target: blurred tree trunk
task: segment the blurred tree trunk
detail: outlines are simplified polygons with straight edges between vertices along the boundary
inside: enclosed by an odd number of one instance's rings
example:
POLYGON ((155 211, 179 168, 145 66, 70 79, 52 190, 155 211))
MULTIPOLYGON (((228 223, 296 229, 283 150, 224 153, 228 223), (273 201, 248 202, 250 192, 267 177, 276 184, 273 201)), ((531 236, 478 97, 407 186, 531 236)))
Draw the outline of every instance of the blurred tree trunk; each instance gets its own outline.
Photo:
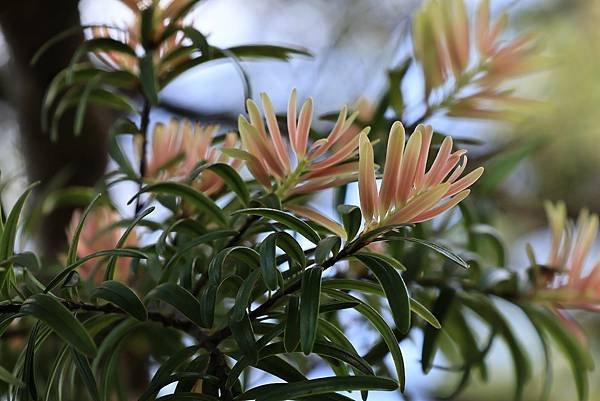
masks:
MULTIPOLYGON (((17 110, 20 125, 22 149, 27 168, 28 177, 31 182, 41 180, 42 184, 37 191, 38 196, 43 192, 45 187, 58 173, 65 174, 67 178, 65 185, 94 185, 104 172, 106 161, 106 133, 111 119, 109 115, 97 109, 90 108, 87 114, 82 135, 75 138, 72 133, 73 113, 67 113, 61 122, 58 142, 51 143, 48 134, 42 131, 40 116, 42 100, 48 86, 57 73, 68 65, 74 52, 84 39, 82 34, 71 36, 52 47, 44 54, 37 64, 32 66, 30 62, 37 50, 53 36, 80 23, 78 0, 12 0, 0 2, 0 25, 11 51, 12 62, 9 83, 12 87, 12 102, 17 110)), ((64 249, 65 237, 65 226, 70 217, 71 210, 64 208, 55 211, 42 222, 37 237, 42 252, 49 257, 64 249)))

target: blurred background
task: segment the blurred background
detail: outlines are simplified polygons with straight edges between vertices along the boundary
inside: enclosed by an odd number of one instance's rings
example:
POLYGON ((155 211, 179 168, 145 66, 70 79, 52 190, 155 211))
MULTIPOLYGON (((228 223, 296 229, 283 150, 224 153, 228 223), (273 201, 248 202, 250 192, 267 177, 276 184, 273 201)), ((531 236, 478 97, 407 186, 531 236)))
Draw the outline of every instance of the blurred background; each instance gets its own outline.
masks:
MULTIPOLYGON (((572 215, 584 207, 600 213, 600 0, 491 0, 492 16, 507 11, 511 18, 509 32, 532 32, 545 62, 542 69, 517 81, 518 92, 546 103, 543 112, 529 113, 508 125, 434 115, 427 121, 443 132, 485 141, 485 145, 473 146, 473 154, 508 143, 515 138, 529 138, 540 145, 518 158, 519 165, 494 195, 495 206, 501 208, 492 222, 506 238, 511 254, 510 265, 516 269, 526 266, 525 244, 529 242, 543 256, 548 239, 541 200, 565 200, 572 215)), ((284 110, 291 87, 298 88, 300 97, 313 96, 318 115, 338 110, 343 104, 375 104, 387 87, 387 70, 396 67, 410 51, 411 18, 421 5, 420 0, 205 0, 194 13, 195 24, 217 47, 261 42, 306 48, 314 57, 297 57, 288 62, 258 61, 244 62, 253 95, 266 90, 278 110, 284 110)), ((4 36, 0 37, 0 160, 3 205, 7 208, 27 183, 40 179, 48 186, 70 184, 91 185, 106 171, 106 128, 115 117, 101 110, 89 115, 81 138, 64 135, 53 145, 39 127, 39 113, 44 91, 50 80, 66 63, 81 37, 75 35, 54 50, 41 66, 28 64, 36 49, 53 35, 77 24, 124 24, 131 17, 117 0, 23 0, 0 4, 0 25, 4 36)), ((234 127, 237 115, 244 111, 244 86, 235 64, 207 64, 185 74, 162 92, 161 103, 152 116, 153 123, 173 116, 184 116, 234 127)), ((420 340, 418 334, 402 343, 409 370, 407 399, 434 400, 449 394, 460 375, 435 369, 427 377, 419 374, 420 340)), ((488 363, 492 378, 486 385, 477 381, 477 374, 457 400, 510 400, 512 396, 513 368, 504 345, 496 343, 488 363)), ((50 216, 49 223, 40 227, 36 240, 26 246, 41 248, 49 254, 60 251, 67 211, 50 216)), ((517 310, 506 310, 533 362, 536 374, 541 377, 541 350, 534 340, 533 330, 517 310)), ((552 400, 574 399, 575 389, 565 361, 555 352, 552 400)), ((420 114, 422 78, 411 66, 403 90, 408 107, 405 117, 409 123, 420 114)), ((589 335, 591 351, 600 365, 600 318, 583 312, 576 316, 589 335)), ((600 371, 593 372, 590 400, 600 400, 600 371)), ((526 393, 527 400, 539 400, 542 382, 533 380, 526 393)), ((371 395, 376 400, 398 399, 399 395, 371 395)), ((468 1, 472 13, 478 1, 468 1)))

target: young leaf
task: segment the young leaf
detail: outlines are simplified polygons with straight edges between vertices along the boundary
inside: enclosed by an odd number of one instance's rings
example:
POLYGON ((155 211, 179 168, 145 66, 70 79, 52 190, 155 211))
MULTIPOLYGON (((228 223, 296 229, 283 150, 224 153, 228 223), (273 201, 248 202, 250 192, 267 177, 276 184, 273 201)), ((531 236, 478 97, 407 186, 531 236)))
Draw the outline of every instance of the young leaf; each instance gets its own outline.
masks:
POLYGON ((308 225, 308 224, 287 212, 279 210, 267 208, 250 208, 246 209, 241 209, 231 214, 255 215, 274 220, 282 224, 291 230, 297 232, 313 243, 318 244, 320 240, 319 234, 308 225))
POLYGON ((384 291, 389 304, 396 327, 402 334, 407 334, 411 327, 410 312, 410 299, 407 288, 399 272, 395 267, 383 262, 384 261, 367 254, 356 254, 355 257, 367 266, 375 276, 381 285, 384 291))
POLYGON ((277 238, 276 234, 271 234, 264 239, 259 248, 260 260, 260 264, 263 280, 267 288, 272 291, 276 290, 278 287, 278 273, 276 259, 276 244, 277 238))
POLYGON ((22 306, 20 312, 26 315, 30 315, 45 323, 57 334, 65 341, 77 350, 86 355, 94 355, 96 352, 96 346, 88 333, 81 323, 76 319, 72 313, 55 298, 46 294, 36 294, 26 300, 22 306))
POLYGON ((173 283, 165 283, 156 287, 146 295, 145 300, 147 302, 151 300, 160 300, 172 306, 194 323, 202 328, 201 304, 189 291, 178 285, 173 283))
POLYGON ((147 312, 145 307, 138 296, 127 286, 117 281, 105 281, 95 288, 91 295, 96 298, 101 298, 117 306, 133 317, 141 321, 145 321, 147 318, 147 312))
POLYGON ((316 336, 320 302, 322 267, 318 266, 305 270, 302 282, 299 313, 300 319, 300 334, 301 348, 305 355, 309 355, 312 351, 316 336))

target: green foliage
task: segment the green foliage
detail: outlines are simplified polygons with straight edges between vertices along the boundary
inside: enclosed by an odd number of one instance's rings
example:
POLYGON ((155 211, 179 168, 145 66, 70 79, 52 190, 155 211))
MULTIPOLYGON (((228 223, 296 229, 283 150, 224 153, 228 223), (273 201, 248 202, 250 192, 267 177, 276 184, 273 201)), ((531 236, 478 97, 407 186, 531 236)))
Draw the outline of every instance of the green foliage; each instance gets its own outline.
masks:
MULTIPOLYGON (((509 256, 501 234, 486 223, 492 220, 484 206, 511 171, 538 144, 528 144, 498 154, 485 163, 488 169, 479 194, 473 186, 474 207, 462 203, 460 213, 442 215, 437 222, 371 227, 365 224, 360 207, 343 204, 347 185, 333 185, 342 199, 337 209, 341 229, 331 231, 329 222, 291 208, 304 203, 310 194, 279 195, 271 172, 260 173, 268 163, 246 149, 216 147, 222 157, 199 161, 183 174, 163 175, 148 177, 146 148, 138 165, 122 150, 121 139, 146 144, 150 136, 149 113, 160 101, 161 89, 184 72, 212 60, 227 59, 243 70, 240 60, 269 58, 280 60, 309 55, 302 49, 259 44, 217 48, 198 30, 183 21, 197 1, 190 1, 164 19, 159 1, 139 12, 139 43, 126 43, 112 36, 94 36, 77 49, 69 66, 52 80, 42 107, 42 122, 52 136, 58 135, 58 124, 68 110, 75 108, 73 133, 81 133, 90 104, 108 106, 134 115, 121 118, 109 133, 109 154, 117 166, 100 189, 76 188, 48 195, 41 209, 46 214, 56 207, 78 203, 86 208, 69 228, 69 244, 57 266, 40 261, 34 252, 19 252, 20 218, 32 188, 28 188, 0 221, 0 335, 17 326, 28 337, 15 351, 16 359, 0 369, 0 381, 8 385, 6 394, 20 400, 84 399, 105 400, 123 399, 131 389, 121 373, 123 360, 134 355, 158 365, 153 377, 136 396, 140 400, 350 400, 343 392, 358 390, 366 401, 369 391, 404 391, 408 384, 402 342, 418 330, 423 331, 420 364, 424 373, 443 368, 461 373, 454 395, 466 387, 475 369, 485 381, 490 376, 485 360, 496 339, 504 342, 514 363, 515 399, 521 399, 533 377, 531 360, 502 306, 519 306, 534 326, 547 356, 546 371, 550 373, 548 350, 551 340, 558 345, 571 365, 579 399, 585 400, 592 362, 584 346, 552 312, 536 298, 536 277, 522 277, 506 267, 509 256), (129 203, 135 203, 135 216, 123 219, 110 204, 108 188, 125 180, 139 186, 129 203), (347 328, 348 319, 375 334, 376 342, 364 352, 347 328), (334 376, 309 379, 312 367, 326 363, 334 376), (257 371, 283 382, 252 386, 257 371), (103 59, 116 54, 112 64, 100 66, 84 59, 89 53, 103 59), (226 162, 227 156, 245 163, 248 171, 226 162), (175 382, 173 393, 157 397, 161 389, 175 382), (489 333, 484 342, 478 332, 483 325, 489 333), (436 362, 443 359, 451 365, 447 368, 436 362)), ((372 142, 387 142, 386 131, 396 119, 401 121, 408 105, 402 87, 407 71, 416 63, 412 57, 388 72, 389 87, 378 101, 371 116, 349 122, 359 128, 368 123, 373 127, 372 142)), ((288 179, 292 189, 295 177, 309 174, 302 161, 288 179)), ((79 28, 56 37, 33 60, 65 37, 80 32, 79 28)), ((444 135, 432 133, 433 146, 439 146, 444 135)), ((375 162, 383 166, 385 159, 379 147, 375 162)), ((433 111, 429 109, 413 126, 426 121, 433 111)), ((352 167, 355 155, 351 153, 344 168, 352 167)), ((476 142, 455 138, 455 144, 476 142)), ((214 142, 227 140, 219 133, 214 142)), ((185 155, 177 154, 174 165, 185 155)))

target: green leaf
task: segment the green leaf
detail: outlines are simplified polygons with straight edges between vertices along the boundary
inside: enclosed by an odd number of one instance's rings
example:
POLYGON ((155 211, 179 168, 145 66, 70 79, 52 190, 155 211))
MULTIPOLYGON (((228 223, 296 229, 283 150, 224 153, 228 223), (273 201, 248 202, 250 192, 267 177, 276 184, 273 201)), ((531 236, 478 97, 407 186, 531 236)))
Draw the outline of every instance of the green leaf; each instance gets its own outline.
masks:
POLYGON ((187 347, 180 350, 163 362, 157 370, 148 386, 142 395, 140 396, 139 401, 148 401, 152 399, 165 384, 164 384, 168 379, 176 370, 180 366, 190 359, 198 350, 198 345, 187 347))
POLYGON ((296 262, 301 269, 306 268, 306 257, 303 249, 294 238, 290 234, 283 231, 274 233, 277 235, 277 245, 285 254, 290 264, 290 268, 292 268, 292 262, 296 262))
POLYGON ((526 352, 520 344, 506 320, 489 299, 482 295, 471 295, 461 294, 461 299, 463 303, 476 313, 492 327, 495 328, 505 341, 513 360, 516 386, 515 389, 515 400, 522 400, 525 385, 531 376, 531 366, 526 352))
POLYGON ((215 163, 206 167, 206 169, 218 175, 237 196, 241 202, 243 206, 247 206, 250 202, 250 195, 246 185, 236 170, 227 164, 221 163, 215 163))
MULTIPOLYGON (((428 325, 424 330, 424 335, 421 359, 422 370, 425 374, 431 370, 436 349, 437 349, 437 340, 441 332, 428 325)), ((436 319, 443 324, 447 317, 452 307, 455 296, 455 290, 449 287, 442 287, 432 309, 432 312, 436 319)))
POLYGON ((25 357, 22 370, 23 380, 25 386, 21 388, 21 391, 24 396, 23 399, 27 400, 31 399, 36 400, 38 399, 36 382, 35 377, 35 350, 37 337, 41 326, 39 322, 33 327, 30 333, 25 350, 25 357))
POLYGON ((356 371, 366 375, 374 375, 373 369, 371 367, 365 360, 352 350, 347 350, 332 342, 317 340, 314 346, 313 352, 321 356, 325 356, 331 358, 333 358, 346 363, 353 367, 356 371))
MULTIPOLYGON (((123 233, 114 248, 122 248, 125 246, 127 238, 137 225, 141 221, 148 215, 154 211, 156 207, 151 207, 140 213, 132 220, 123 233)), ((104 280, 111 280, 113 279, 117 261, 117 256, 110 257, 110 259, 105 271, 104 280)))
POLYGON ((239 58, 271 58, 284 60, 288 60, 291 55, 295 54, 299 55, 310 56, 309 52, 303 49, 287 47, 255 44, 256 45, 246 45, 227 48, 226 51, 239 58))
POLYGON ((200 236, 192 240, 187 242, 178 248, 177 252, 171 257, 164 267, 164 273, 165 277, 169 273, 171 266, 175 264, 179 258, 189 253, 189 251, 199 245, 218 240, 234 236, 238 233, 234 230, 216 230, 200 236))
POLYGON ((212 200, 202 193, 187 185, 173 182, 163 182, 150 185, 143 188, 132 198, 127 202, 130 204, 143 193, 149 192, 157 194, 166 194, 180 197, 199 209, 207 213, 214 218, 215 221, 224 226, 228 225, 228 220, 222 209, 218 206, 212 200))
MULTIPOLYGON (((128 45, 118 40, 110 38, 93 38, 87 40, 81 44, 73 56, 69 67, 69 71, 74 71, 74 67, 87 52, 102 51, 106 51, 122 53, 133 57, 137 57, 135 50, 128 45)), ((72 78, 68 77, 69 82, 72 78)))
POLYGON ((356 253, 358 255, 366 255, 371 258, 377 259, 382 263, 389 265, 402 272, 407 270, 405 266, 401 262, 394 258, 390 256, 383 254, 363 250, 356 253))
POLYGON ((292 399, 338 391, 365 390, 374 390, 391 391, 398 388, 397 383, 387 378, 372 376, 350 376, 348 377, 328 377, 291 383, 281 384, 282 383, 262 385, 249 390, 237 397, 236 400, 277 401, 292 399))
POLYGON ((13 264, 23 267, 27 269, 32 272, 38 272, 40 269, 40 262, 36 254, 32 252, 27 251, 20 253, 14 254, 2 262, 0 262, 0 266, 5 266, 13 264))
POLYGON ((357 254, 353 256, 367 266, 375 276, 383 288, 386 298, 389 304, 396 327, 402 334, 407 334, 411 327, 410 300, 407 288, 398 270, 393 266, 386 263, 382 260, 367 254, 357 254))
POLYGON ((87 108, 92 91, 100 86, 103 77, 100 72, 86 83, 83 91, 81 94, 78 102, 74 120, 73 132, 75 136, 80 136, 83 126, 87 108))
POLYGON ((133 317, 141 321, 147 320, 147 311, 144 305, 138 296, 128 287, 120 282, 110 280, 112 281, 105 281, 95 288, 91 295, 92 297, 103 299, 117 306, 133 317))
MULTIPOLYGON (((14 247, 17 233, 19 218, 22 210, 32 190, 39 183, 34 183, 25 190, 17 200, 7 217, 0 237, 0 261, 4 261, 14 254, 14 247)), ((2 272, 0 276, 0 290, 4 292, 8 290, 8 281, 13 274, 12 267, 9 267, 2 272)))
POLYGON ((47 324, 55 333, 77 350, 86 355, 94 355, 96 352, 96 346, 88 333, 81 323, 76 319, 72 313, 55 298, 46 294, 36 294, 26 300, 20 310, 23 314, 32 316, 47 324))
POLYGON ((4 367, 0 366, 0 381, 1 381, 15 387, 20 387, 24 385, 24 383, 6 369, 4 367))
POLYGON ((198 393, 186 393, 180 392, 176 393, 167 395, 156 398, 156 401, 215 401, 219 401, 219 398, 209 395, 202 394, 198 393))
POLYGON ((410 242, 425 246, 438 253, 460 266, 466 269, 470 268, 469 267, 468 263, 465 261, 458 255, 449 249, 441 245, 425 240, 417 238, 411 237, 401 237, 397 236, 393 238, 395 239, 410 242))
POLYGON ((267 288, 272 291, 276 290, 278 287, 278 273, 276 259, 276 244, 277 238, 276 234, 269 234, 259 246, 260 264, 263 280, 267 288))
POLYGON ((232 309, 232 319, 238 321, 244 318, 247 309, 251 301, 252 292, 256 283, 260 270, 256 270, 251 273, 248 276, 243 282, 238 291, 235 302, 232 309))
POLYGON ((481 190, 486 193, 496 190, 521 162, 534 151, 545 144, 547 142, 539 139, 529 140, 525 143, 517 144, 516 148, 511 150, 502 152, 488 161, 485 165, 486 172, 480 181, 481 190))
POLYGON ((287 212, 279 210, 267 208, 250 208, 246 209, 241 209, 231 214, 235 215, 238 214, 251 215, 255 215, 274 220, 282 224, 291 230, 297 232, 313 243, 318 244, 320 240, 319 234, 306 223, 293 215, 287 212))
POLYGON ((578 399, 582 401, 587 399, 589 390, 588 375, 587 371, 593 370, 594 366, 594 362, 589 352, 584 349, 573 334, 568 331, 559 321, 556 316, 551 316, 549 312, 543 311, 534 307, 524 307, 530 318, 548 334, 556 343, 561 349, 570 364, 574 379, 576 384, 578 399))
POLYGON ((360 229, 362 221, 362 215, 359 207, 350 205, 339 205, 337 209, 340 214, 342 218, 343 225, 346 231, 347 235, 347 240, 350 241, 355 238, 356 235, 360 229))
POLYGON ((371 306, 359 299, 355 297, 338 290, 325 288, 324 292, 333 298, 342 301, 358 303, 355 309, 365 317, 378 331, 381 335, 385 343, 389 350, 396 369, 400 389, 403 393, 405 386, 405 369, 402 354, 397 339, 392 330, 387 324, 381 315, 371 306))
POLYGON ((488 238, 491 242, 496 252, 497 256, 497 266, 506 266, 506 256, 507 254, 506 247, 499 231, 491 226, 484 224, 474 224, 469 227, 472 234, 483 237, 488 238))
POLYGON ((146 99, 153 105, 158 104, 158 98, 159 86, 155 72, 154 59, 154 51, 148 51, 139 61, 140 75, 141 87, 146 99))
POLYGON ((218 286, 214 286, 209 283, 201 292, 199 301, 201 307, 200 311, 200 315, 202 319, 202 327, 211 328, 214 322, 214 318, 216 298, 218 289, 218 286))
POLYGON ((407 71, 411 64, 412 59, 409 58, 395 68, 388 71, 388 77, 389 85, 388 94, 389 102, 397 116, 401 118, 405 109, 405 105, 402 93, 402 82, 407 71))
POLYGON ((413 298, 410 298, 410 304, 411 310, 417 315, 430 324, 434 329, 440 329, 441 325, 436 316, 423 305, 413 298))
POLYGON ((321 265, 328 259, 330 254, 334 256, 338 254, 341 244, 341 239, 335 236, 331 236, 323 239, 319 242, 315 250, 314 255, 316 264, 321 265))
POLYGON ((79 259, 66 267, 52 279, 43 292, 47 293, 52 290, 67 278, 71 272, 88 261, 97 258, 112 256, 118 256, 145 259, 147 258, 146 254, 140 251, 132 249, 114 249, 110 250, 105 250, 96 252, 79 259))
POLYGON ((202 325, 201 306, 199 302, 189 291, 178 285, 173 283, 165 283, 156 287, 147 294, 145 298, 146 303, 150 300, 160 300, 172 306, 194 323, 201 327, 202 325))
POLYGON ((238 321, 230 318, 229 322, 231 331, 240 351, 247 359, 251 365, 255 365, 258 361, 258 350, 255 339, 254 331, 249 317, 247 313, 245 313, 242 319, 238 321))
POLYGON ((74 364, 77 369, 84 384, 89 394, 94 401, 100 401, 100 396, 95 378, 90 366, 88 359, 83 355, 79 352, 73 348, 71 348, 74 364))
POLYGON ((214 286, 219 286, 223 280, 222 275, 224 263, 229 259, 232 258, 238 261, 258 268, 261 263, 261 256, 254 249, 242 246, 235 246, 226 248, 219 252, 211 261, 208 268, 208 274, 210 283, 214 286))
POLYGON ((301 348, 305 355, 309 355, 312 351, 316 337, 320 302, 321 284, 321 276, 324 268, 318 266, 304 270, 301 290, 299 316, 300 314, 300 334, 301 348))
MULTIPOLYGON (((385 297, 385 293, 380 285, 374 282, 352 279, 329 279, 323 281, 322 288, 332 288, 340 290, 353 290, 368 294, 385 297)), ((419 316, 435 328, 441 328, 440 323, 434 315, 415 299, 411 297, 410 302, 410 307, 411 311, 419 316)))
POLYGON ((293 352, 297 347, 300 341, 300 325, 299 302, 299 298, 295 296, 291 296, 286 307, 286 320, 284 336, 284 340, 285 350, 288 352, 293 352))

